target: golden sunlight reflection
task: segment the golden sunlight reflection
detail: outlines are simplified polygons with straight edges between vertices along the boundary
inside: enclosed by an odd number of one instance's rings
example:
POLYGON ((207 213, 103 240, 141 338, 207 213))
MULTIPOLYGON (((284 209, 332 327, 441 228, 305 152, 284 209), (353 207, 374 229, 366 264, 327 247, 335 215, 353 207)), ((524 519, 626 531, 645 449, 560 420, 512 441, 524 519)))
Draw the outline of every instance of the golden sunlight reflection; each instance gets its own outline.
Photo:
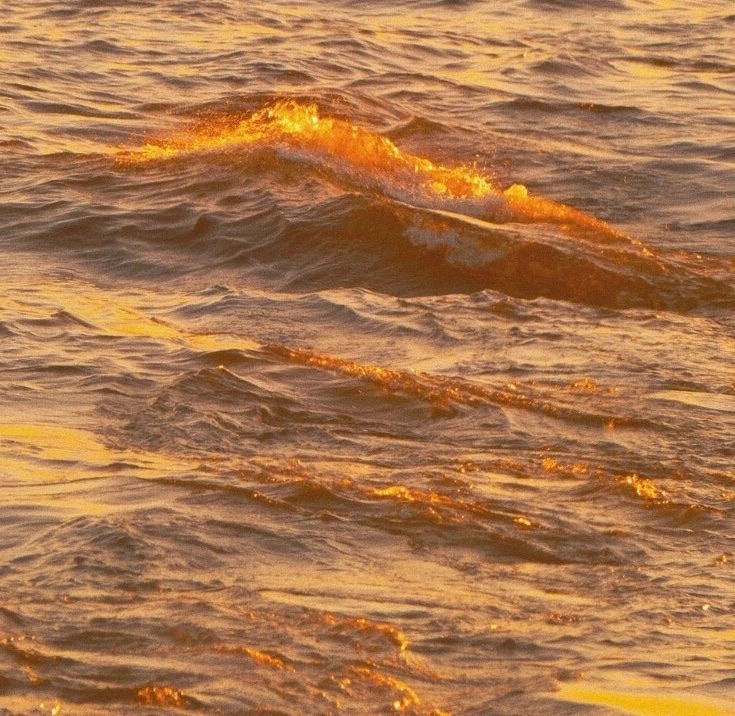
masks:
POLYGON ((344 120, 322 117, 316 105, 306 105, 291 101, 282 101, 266 107, 232 126, 232 118, 215 119, 191 132, 175 135, 161 143, 149 143, 138 149, 119 150, 116 155, 120 163, 135 163, 171 158, 184 153, 219 150, 268 142, 282 142, 298 148, 306 147, 348 160, 355 166, 377 175, 400 172, 422 177, 425 187, 437 195, 461 198, 486 196, 495 190, 489 180, 467 167, 447 167, 435 164, 430 160, 403 152, 389 139, 368 131, 344 120))
POLYGON ((231 647, 224 645, 219 645, 215 647, 215 651, 221 653, 240 655, 244 655, 256 663, 262 665, 278 670, 294 672, 295 669, 278 656, 252 647, 244 646, 231 647))
POLYGON ((139 689, 136 694, 136 704, 143 706, 148 706, 164 708, 167 707, 173 707, 184 708, 191 705, 191 700, 183 694, 180 690, 167 686, 159 686, 149 686, 139 689))
POLYGON ((121 293, 106 292, 90 284, 75 284, 73 289, 60 282, 37 285, 34 292, 24 291, 22 296, 8 296, 0 310, 0 317, 6 312, 18 311, 27 316, 41 319, 48 317, 50 304, 56 304, 88 326, 89 330, 103 332, 110 335, 138 338, 147 338, 176 343, 199 351, 213 351, 229 349, 246 350, 258 348, 260 344, 238 335, 200 331, 192 332, 183 330, 169 322, 156 317, 149 317, 139 305, 144 302, 161 303, 160 294, 144 293, 134 296, 127 296, 121 293))
POLYGON ((62 482, 69 478, 62 466, 66 464, 73 477, 80 477, 80 469, 95 470, 119 463, 130 463, 147 470, 168 472, 191 468, 194 463, 183 458, 131 449, 118 450, 103 444, 89 431, 71 427, 41 423, 0 423, 0 446, 13 448, 11 455, 9 450, 4 453, 2 471, 14 475, 22 475, 25 482, 62 482))
POLYGON ((561 685, 558 696, 565 701, 610 707, 635 716, 732 716, 732 704, 720 699, 686 693, 641 693, 613 691, 598 687, 570 683, 561 685))
MULTIPOLYGON (((114 149, 115 160, 122 165, 133 165, 170 159, 195 153, 222 152, 257 146, 283 147, 307 154, 315 161, 330 164, 339 163, 337 170, 346 172, 370 188, 378 188, 395 198, 410 195, 413 200, 441 208, 458 201, 486 200, 485 213, 490 212, 492 219, 525 223, 551 223, 570 233, 594 236, 607 240, 624 241, 626 236, 605 222, 589 214, 543 197, 531 195, 524 185, 514 184, 503 190, 490 178, 468 165, 446 166, 404 151, 389 139, 342 119, 323 117, 316 105, 283 100, 267 106, 244 119, 230 115, 212 117, 162 139, 138 147, 114 149)), ((475 206, 473 213, 484 210, 475 206)))

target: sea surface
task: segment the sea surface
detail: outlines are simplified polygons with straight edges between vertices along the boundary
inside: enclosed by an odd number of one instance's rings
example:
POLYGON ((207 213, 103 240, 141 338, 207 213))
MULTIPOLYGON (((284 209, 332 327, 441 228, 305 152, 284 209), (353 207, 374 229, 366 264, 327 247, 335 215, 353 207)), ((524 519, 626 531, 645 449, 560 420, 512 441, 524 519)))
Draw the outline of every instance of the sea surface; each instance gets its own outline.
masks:
POLYGON ((732 0, 283 1, 274 0, 5 0, 0 25, 0 714, 102 715, 182 713, 304 716, 313 714, 726 716, 735 713, 735 10, 732 0))

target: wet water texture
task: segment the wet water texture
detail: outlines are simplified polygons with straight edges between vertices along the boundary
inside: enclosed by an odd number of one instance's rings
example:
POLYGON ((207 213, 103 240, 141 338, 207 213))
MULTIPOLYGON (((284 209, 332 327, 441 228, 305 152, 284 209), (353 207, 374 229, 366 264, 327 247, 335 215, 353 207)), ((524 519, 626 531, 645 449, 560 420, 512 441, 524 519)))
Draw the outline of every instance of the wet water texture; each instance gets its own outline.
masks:
POLYGON ((0 22, 0 586, 0 714, 223 714, 592 715, 731 714, 735 695, 735 575, 735 202, 733 9, 729 1, 638 0, 469 2, 119 2, 10 2, 0 22))

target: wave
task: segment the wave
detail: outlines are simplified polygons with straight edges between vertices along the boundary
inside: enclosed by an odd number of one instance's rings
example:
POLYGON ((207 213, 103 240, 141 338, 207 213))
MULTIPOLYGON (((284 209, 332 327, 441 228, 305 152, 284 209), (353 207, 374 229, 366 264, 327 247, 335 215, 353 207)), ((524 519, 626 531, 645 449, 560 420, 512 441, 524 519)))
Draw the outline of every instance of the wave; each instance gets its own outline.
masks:
MULTIPOLYGON (((495 290, 520 298, 544 297, 602 307, 688 310, 703 303, 720 302, 733 294, 731 286, 681 262, 674 262, 591 214, 532 193, 519 183, 501 189, 495 179, 470 164, 445 165, 400 149, 394 141, 342 118, 322 117, 316 105, 282 99, 247 115, 214 113, 160 139, 136 147, 113 150, 117 166, 131 168, 183 163, 188 177, 197 161, 213 162, 226 157, 225 173, 236 167, 247 174, 286 170, 283 181, 274 191, 288 194, 290 183, 298 182, 306 166, 319 181, 336 186, 341 195, 328 194, 289 216, 288 206, 267 207, 267 215, 278 214, 278 226, 267 233, 254 229, 249 219, 246 239, 207 234, 205 245, 216 244, 218 265, 245 268, 269 266, 269 276, 283 276, 282 290, 316 290, 333 287, 337 276, 341 286, 359 285, 400 295, 495 290)), ((230 231, 245 227, 242 221, 226 221, 224 209, 197 217, 197 223, 230 231)), ((161 235, 159 222, 153 232, 141 225, 136 235, 161 235)), ((252 210, 262 216, 262 200, 252 210)), ((248 190, 244 190, 242 202, 248 205, 248 190)))
POLYGON ((525 410, 568 421, 600 425, 640 426, 653 427, 651 422, 626 416, 615 416, 576 409, 552 399, 546 395, 527 386, 525 390, 514 383, 499 388, 479 385, 461 378, 407 370, 387 368, 279 345, 266 345, 263 350, 290 362, 337 374, 369 384, 379 391, 389 395, 399 395, 408 396, 430 405, 436 414, 450 414, 459 407, 477 407, 486 405, 525 410))
POLYGON ((130 165, 164 160, 204 152, 229 152, 240 149, 269 147, 287 151, 289 157, 328 168, 361 186, 400 200, 426 207, 459 211, 491 221, 552 224, 571 234, 607 241, 628 241, 624 234, 600 219, 569 206, 532 194, 522 184, 514 184, 503 190, 489 177, 468 165, 447 166, 402 150, 391 140, 343 119, 322 117, 316 105, 287 100, 273 103, 245 118, 239 115, 221 115, 212 117, 160 140, 147 143, 140 147, 114 150, 117 163, 130 165))

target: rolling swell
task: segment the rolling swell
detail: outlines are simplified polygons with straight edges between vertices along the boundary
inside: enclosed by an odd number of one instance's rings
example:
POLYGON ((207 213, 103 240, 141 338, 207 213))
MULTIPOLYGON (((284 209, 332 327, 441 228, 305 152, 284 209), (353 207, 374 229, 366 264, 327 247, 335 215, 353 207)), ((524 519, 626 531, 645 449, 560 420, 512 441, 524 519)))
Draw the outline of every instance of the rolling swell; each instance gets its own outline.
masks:
MULTIPOLYGON (((646 308, 685 311, 734 296, 731 286, 684 262, 652 252, 648 247, 587 213, 532 194, 517 183, 502 191, 491 179, 467 165, 445 166, 403 151, 393 141, 342 119, 323 118, 315 106, 280 100, 248 116, 219 115, 139 148, 120 150, 114 156, 119 165, 136 172, 155 163, 160 170, 191 176, 193 166, 202 173, 214 165, 222 177, 206 183, 197 180, 201 191, 223 194, 218 202, 224 207, 235 202, 228 172, 246 172, 246 184, 268 177, 278 181, 266 203, 245 191, 242 198, 247 219, 236 217, 231 209, 196 216, 190 229, 164 236, 167 249, 177 251, 194 238, 193 250, 214 253, 224 267, 268 266, 270 276, 255 276, 270 283, 275 272, 281 277, 277 285, 282 290, 317 290, 334 286, 363 286, 404 296, 494 289, 519 298, 544 297, 609 308, 646 308), (305 211, 292 200, 306 188, 324 199, 305 211)), ((146 240, 146 230, 135 234, 146 240)))

